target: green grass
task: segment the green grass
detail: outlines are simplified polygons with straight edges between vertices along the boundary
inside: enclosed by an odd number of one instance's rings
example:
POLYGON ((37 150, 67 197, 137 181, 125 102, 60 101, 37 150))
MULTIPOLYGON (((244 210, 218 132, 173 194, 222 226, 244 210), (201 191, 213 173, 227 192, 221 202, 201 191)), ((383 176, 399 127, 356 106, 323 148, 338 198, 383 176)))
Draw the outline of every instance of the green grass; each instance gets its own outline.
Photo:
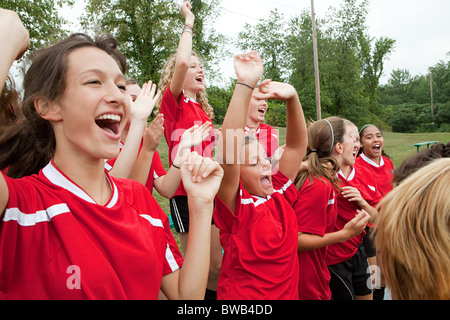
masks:
MULTIPOLYGON (((439 141, 445 144, 450 141, 450 133, 400 133, 384 132, 384 149, 386 153, 390 156, 394 164, 394 168, 398 167, 403 161, 403 160, 417 152, 417 148, 413 144, 418 143, 432 141, 439 141)), ((421 150, 427 146, 422 146, 420 150, 421 150)))

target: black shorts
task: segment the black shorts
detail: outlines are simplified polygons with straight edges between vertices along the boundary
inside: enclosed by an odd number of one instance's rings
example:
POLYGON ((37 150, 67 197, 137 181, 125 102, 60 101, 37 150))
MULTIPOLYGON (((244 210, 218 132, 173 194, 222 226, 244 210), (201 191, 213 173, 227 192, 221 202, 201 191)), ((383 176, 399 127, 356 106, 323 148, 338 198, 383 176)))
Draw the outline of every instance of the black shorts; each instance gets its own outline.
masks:
MULTIPOLYGON (((189 232, 189 215, 188 200, 187 196, 174 196, 170 201, 170 208, 171 214, 175 229, 179 233, 185 233, 189 232)), ((212 226, 214 223, 212 219, 212 226)))
POLYGON ((373 288, 369 265, 363 244, 361 244, 354 256, 344 262, 328 266, 331 275, 330 286, 333 300, 355 300, 355 295, 360 296, 368 295, 373 292, 373 288))
POLYGON ((366 227, 365 232, 366 230, 366 234, 363 239, 362 243, 364 247, 366 254, 368 258, 377 256, 376 255, 376 249, 375 240, 375 236, 372 231, 373 231, 371 227, 366 227))

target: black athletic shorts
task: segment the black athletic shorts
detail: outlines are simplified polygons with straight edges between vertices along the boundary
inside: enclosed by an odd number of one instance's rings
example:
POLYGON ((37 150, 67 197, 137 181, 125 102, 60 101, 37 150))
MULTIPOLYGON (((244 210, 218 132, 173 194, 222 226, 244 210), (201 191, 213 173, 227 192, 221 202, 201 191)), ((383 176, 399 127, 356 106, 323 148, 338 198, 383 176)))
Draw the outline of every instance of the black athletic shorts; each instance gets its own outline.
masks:
POLYGON ((372 231, 372 228, 370 227, 366 227, 365 232, 366 230, 366 234, 363 239, 362 243, 364 247, 366 254, 368 258, 377 256, 376 255, 376 252, 375 237, 372 231))
MULTIPOLYGON (((170 208, 171 214, 175 229, 179 233, 185 233, 189 232, 189 217, 188 200, 187 196, 174 196, 170 201, 170 208)), ((212 219, 212 226, 214 223, 212 219)))
POLYGON ((344 262, 328 266, 331 275, 330 286, 333 300, 355 300, 355 295, 360 296, 368 295, 373 292, 373 287, 371 277, 371 272, 365 251, 362 243, 354 256, 344 262))

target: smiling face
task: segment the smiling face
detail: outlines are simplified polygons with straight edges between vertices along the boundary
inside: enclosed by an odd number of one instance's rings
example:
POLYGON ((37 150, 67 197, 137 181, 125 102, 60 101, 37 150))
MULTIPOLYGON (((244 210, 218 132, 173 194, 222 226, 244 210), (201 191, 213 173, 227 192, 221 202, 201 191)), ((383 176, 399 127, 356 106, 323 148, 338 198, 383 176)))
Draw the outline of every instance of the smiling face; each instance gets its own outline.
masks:
POLYGON ((355 125, 351 123, 347 123, 345 132, 344 137, 344 141, 342 144, 343 149, 342 156, 342 161, 341 166, 353 166, 357 156, 360 146, 360 141, 358 129, 355 125))
POLYGON ((260 123, 264 122, 268 106, 267 105, 267 101, 258 99, 257 99, 253 94, 249 104, 249 105, 246 123, 247 126, 253 126, 257 129, 260 123))
POLYGON ((190 64, 186 76, 184 86, 185 91, 191 98, 195 98, 197 93, 205 89, 204 80, 204 75, 203 66, 198 57, 192 54, 190 64))
POLYGON ((383 136, 381 132, 377 127, 373 126, 368 126, 363 130, 361 140, 361 146, 363 149, 365 155, 372 160, 378 163, 381 157, 384 144, 384 140, 383 136))
POLYGON ((126 81, 115 60, 99 48, 85 47, 73 51, 68 57, 68 69, 66 75, 66 91, 56 102, 61 119, 53 124, 57 143, 57 150, 76 156, 83 156, 93 159, 111 159, 118 155, 121 132, 125 124, 123 120, 128 117, 130 110, 125 94, 126 81))
POLYGON ((243 151, 241 155, 240 176, 241 181, 245 190, 251 194, 256 196, 265 197, 271 195, 274 191, 271 174, 272 167, 270 161, 268 160, 264 149, 256 139, 243 146, 243 151))

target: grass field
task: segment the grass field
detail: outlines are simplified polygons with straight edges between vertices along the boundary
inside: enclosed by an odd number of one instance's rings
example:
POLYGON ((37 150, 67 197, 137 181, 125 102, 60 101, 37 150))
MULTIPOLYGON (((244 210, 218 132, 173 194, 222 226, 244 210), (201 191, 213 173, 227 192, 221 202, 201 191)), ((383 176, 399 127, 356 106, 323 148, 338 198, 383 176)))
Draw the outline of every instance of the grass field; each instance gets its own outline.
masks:
MULTIPOLYGON (((439 141, 445 144, 450 141, 450 133, 401 133, 383 132, 385 143, 384 150, 390 157, 394 164, 394 169, 401 164, 405 158, 417 152, 417 148, 413 144, 430 141, 439 141)), ((168 148, 165 140, 163 137, 158 148, 161 159, 167 170, 168 168, 168 148)), ((155 191, 153 191, 153 195, 167 214, 170 214, 169 201, 161 196, 155 191)), ((285 144, 286 128, 276 128, 279 133, 279 137, 280 145, 285 144)), ((421 148, 426 148, 426 146, 422 146, 421 148)))

